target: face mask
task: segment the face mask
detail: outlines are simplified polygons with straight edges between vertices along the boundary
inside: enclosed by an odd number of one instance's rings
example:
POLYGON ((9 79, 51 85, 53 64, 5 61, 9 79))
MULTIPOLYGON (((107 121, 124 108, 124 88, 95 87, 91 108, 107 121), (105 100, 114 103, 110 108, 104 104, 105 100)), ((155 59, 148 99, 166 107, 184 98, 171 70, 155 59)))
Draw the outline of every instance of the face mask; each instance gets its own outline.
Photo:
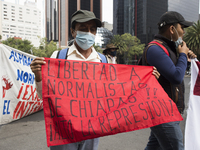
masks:
POLYGON ((180 36, 176 42, 175 40, 176 48, 178 48, 178 46, 182 44, 183 41, 181 37, 180 36))
POLYGON ((110 54, 112 56, 116 56, 116 51, 111 51, 110 54))
POLYGON ((90 48, 95 42, 95 35, 89 32, 76 31, 78 32, 76 32, 77 34, 75 40, 79 47, 83 49, 84 50, 86 50, 90 48))
POLYGON ((182 44, 183 41, 181 36, 180 38, 179 35, 176 29, 177 28, 174 28, 178 36, 178 40, 176 41, 175 42, 176 47, 177 49, 179 45, 182 44))

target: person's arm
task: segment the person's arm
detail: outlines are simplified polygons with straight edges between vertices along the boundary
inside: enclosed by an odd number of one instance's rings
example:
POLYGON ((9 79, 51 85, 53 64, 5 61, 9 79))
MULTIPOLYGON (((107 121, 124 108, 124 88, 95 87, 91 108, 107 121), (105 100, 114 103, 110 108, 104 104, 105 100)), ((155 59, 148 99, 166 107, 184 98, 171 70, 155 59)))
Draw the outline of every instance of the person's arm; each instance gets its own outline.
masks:
POLYGON ((175 66, 174 64, 170 58, 163 50, 163 49, 156 45, 152 45, 154 46, 150 46, 147 51, 147 61, 151 66, 155 66, 160 74, 162 75, 168 80, 172 83, 175 84, 179 84, 182 82, 185 72, 187 65, 187 57, 185 53, 181 53, 180 52, 179 57, 177 61, 177 63, 175 66))

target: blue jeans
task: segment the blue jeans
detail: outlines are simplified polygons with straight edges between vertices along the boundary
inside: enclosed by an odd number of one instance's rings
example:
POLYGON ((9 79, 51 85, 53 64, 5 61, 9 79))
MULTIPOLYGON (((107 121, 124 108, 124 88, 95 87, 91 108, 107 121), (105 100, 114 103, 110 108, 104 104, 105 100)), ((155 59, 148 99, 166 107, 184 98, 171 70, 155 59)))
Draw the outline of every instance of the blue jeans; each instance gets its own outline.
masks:
POLYGON ((179 125, 180 122, 178 121, 174 122, 171 122, 162 124, 152 127, 151 128, 151 133, 149 139, 149 141, 145 149, 146 150, 184 150, 183 141, 183 137, 181 129, 179 125))
POLYGON ((98 150, 98 148, 99 138, 93 138, 95 139, 90 139, 79 142, 67 144, 63 145, 53 146, 50 147, 50 150, 98 150))

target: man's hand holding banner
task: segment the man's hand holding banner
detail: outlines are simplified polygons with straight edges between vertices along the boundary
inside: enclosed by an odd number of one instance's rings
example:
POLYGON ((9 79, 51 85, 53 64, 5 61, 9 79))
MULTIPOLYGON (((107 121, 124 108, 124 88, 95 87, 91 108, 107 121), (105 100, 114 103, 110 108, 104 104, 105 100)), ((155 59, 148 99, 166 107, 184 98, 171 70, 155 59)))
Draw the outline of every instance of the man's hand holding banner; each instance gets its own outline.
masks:
POLYGON ((165 92, 156 79, 152 74, 153 67, 113 64, 109 64, 90 62, 55 59, 46 58, 46 65, 42 66, 43 99, 43 103, 46 127, 47 145, 51 146, 71 143, 93 138, 141 129, 172 121, 180 121, 182 118, 175 105, 165 92))

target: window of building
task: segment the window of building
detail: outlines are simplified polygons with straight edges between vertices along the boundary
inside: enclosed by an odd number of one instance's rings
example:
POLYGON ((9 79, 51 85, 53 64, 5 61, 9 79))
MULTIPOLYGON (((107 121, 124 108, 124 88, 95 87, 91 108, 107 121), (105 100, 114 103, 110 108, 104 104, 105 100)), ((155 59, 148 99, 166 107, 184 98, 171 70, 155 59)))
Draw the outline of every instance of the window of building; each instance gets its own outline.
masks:
POLYGON ((22 9, 22 7, 19 7, 19 9, 22 9))
POLYGON ((3 27, 4 30, 9 30, 9 28, 3 27))
POLYGON ((4 13, 7 13, 7 11, 4 11, 4 13))
POLYGON ((16 28, 10 28, 10 30, 15 31, 16 31, 16 28))
POLYGON ((15 8, 15 6, 10 6, 13 8, 15 8))
POLYGON ((9 33, 9 31, 1 31, 4 33, 9 33))
POLYGON ((13 11, 11 14, 15 14, 13 11))
POLYGON ((10 25, 10 27, 17 27, 14 25, 10 25))
POLYGON ((15 11, 15 9, 10 9, 13 11, 15 11))
POLYGON ((4 20, 10 20, 8 18, 4 18, 4 20))
POLYGON ((3 6, 7 6, 7 4, 3 4, 3 6))
POLYGON ((18 22, 25 22, 22 20, 18 20, 18 22))
POLYGON ((4 16, 7 16, 7 14, 4 14, 4 16))
POLYGON ((30 9, 25 9, 28 11, 30 11, 30 9))
POLYGON ((24 22, 27 23, 31 24, 31 22, 27 21, 24 22))

